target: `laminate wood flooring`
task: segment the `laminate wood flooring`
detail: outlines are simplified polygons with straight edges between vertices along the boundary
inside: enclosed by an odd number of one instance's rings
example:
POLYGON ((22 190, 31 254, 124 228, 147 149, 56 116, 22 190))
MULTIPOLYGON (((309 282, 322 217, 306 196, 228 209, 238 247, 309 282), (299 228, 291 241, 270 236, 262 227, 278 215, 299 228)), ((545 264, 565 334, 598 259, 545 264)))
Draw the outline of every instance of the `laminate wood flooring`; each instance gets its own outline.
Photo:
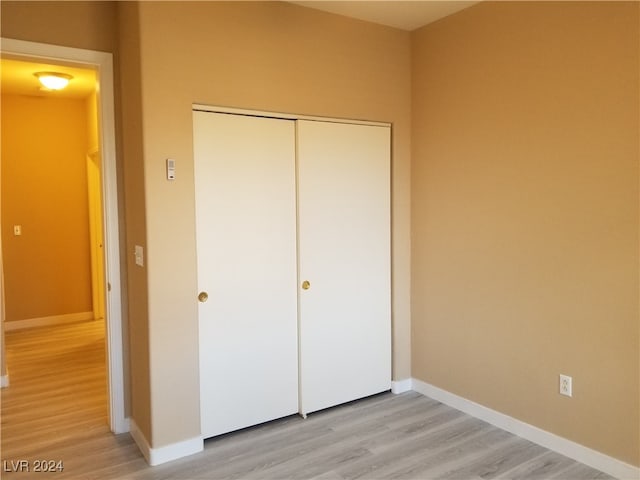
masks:
POLYGON ((114 436, 108 430, 105 366, 104 326, 102 322, 85 322, 77 324, 10 332, 5 335, 11 387, 2 390, 2 479, 51 478, 159 480, 218 479, 316 479, 320 480, 373 479, 609 479, 607 475, 413 392, 397 395, 386 393, 313 414, 306 419, 293 416, 205 441, 205 450, 198 454, 155 467, 148 467, 129 434, 114 436), (64 471, 55 473, 37 473, 32 470, 36 460, 63 461, 64 471), (31 471, 16 472, 20 460, 27 461, 31 471))

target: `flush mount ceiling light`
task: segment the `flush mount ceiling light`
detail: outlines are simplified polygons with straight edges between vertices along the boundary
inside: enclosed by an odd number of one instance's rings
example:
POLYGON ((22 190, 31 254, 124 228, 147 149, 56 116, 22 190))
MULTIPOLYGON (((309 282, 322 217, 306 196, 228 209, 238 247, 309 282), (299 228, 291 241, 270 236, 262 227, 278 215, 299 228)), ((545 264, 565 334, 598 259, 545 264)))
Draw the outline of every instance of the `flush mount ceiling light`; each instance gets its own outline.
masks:
POLYGON ((38 72, 34 74, 45 88, 49 90, 60 90, 66 87, 71 79, 74 78, 70 75, 61 73, 53 72, 38 72))

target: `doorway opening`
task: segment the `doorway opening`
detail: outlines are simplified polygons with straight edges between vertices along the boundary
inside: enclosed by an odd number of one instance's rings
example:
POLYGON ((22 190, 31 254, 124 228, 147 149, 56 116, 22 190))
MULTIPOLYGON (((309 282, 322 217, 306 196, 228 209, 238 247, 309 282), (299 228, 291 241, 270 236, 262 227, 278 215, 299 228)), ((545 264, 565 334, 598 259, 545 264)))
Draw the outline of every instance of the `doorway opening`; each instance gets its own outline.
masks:
MULTIPOLYGON (((112 54, 2 38, 2 62, 16 62, 40 69, 47 66, 56 71, 72 71, 80 79, 86 74, 94 79, 84 86, 89 90, 84 101, 86 134, 82 157, 84 182, 85 241, 87 265, 79 276, 88 276, 86 291, 72 296, 81 299, 83 307, 73 306, 69 314, 40 315, 26 319, 22 327, 87 320, 102 322, 106 348, 106 374, 109 429, 116 434, 129 431, 128 420, 125 415, 122 307, 120 273, 120 248, 116 169, 112 54)), ((1 312, 2 349, 0 355, 5 369, 4 335, 15 311, 1 312)), ((6 219, 11 223, 3 222, 3 227, 23 240, 27 238, 27 231, 13 219, 6 219)), ((52 181, 72 173, 61 164, 59 172, 49 172, 52 181)), ((66 222, 64 216, 68 211, 59 211, 50 222, 66 222)), ((34 278, 31 292, 37 294, 37 287, 44 284, 41 278, 34 278)), ((7 261, 0 251, 0 262, 6 275, 7 261)), ((69 262, 59 262, 58 272, 70 266, 69 262)), ((8 379, 3 369, 3 383, 11 385, 10 370, 8 379)), ((31 176, 43 173, 35 167, 30 170, 31 176)), ((55 242, 55 238, 48 237, 39 243, 55 242)), ((10 288, 8 279, 5 274, 4 289, 10 288)), ((32 142, 37 142, 38 132, 34 131, 32 142)), ((5 88, 3 67, 3 95, 9 91, 5 88)), ((49 297, 61 301, 55 293, 49 297)), ((28 99, 38 101, 38 96, 28 99)), ((14 307, 21 302, 13 302, 14 307)))
POLYGON ((103 320, 105 308, 101 168, 98 128, 96 81, 94 70, 74 68, 2 58, 2 163, 2 214, 3 260, 5 283, 5 331, 90 320, 103 320), (68 87, 59 91, 42 88, 32 72, 54 71, 73 78, 68 87))

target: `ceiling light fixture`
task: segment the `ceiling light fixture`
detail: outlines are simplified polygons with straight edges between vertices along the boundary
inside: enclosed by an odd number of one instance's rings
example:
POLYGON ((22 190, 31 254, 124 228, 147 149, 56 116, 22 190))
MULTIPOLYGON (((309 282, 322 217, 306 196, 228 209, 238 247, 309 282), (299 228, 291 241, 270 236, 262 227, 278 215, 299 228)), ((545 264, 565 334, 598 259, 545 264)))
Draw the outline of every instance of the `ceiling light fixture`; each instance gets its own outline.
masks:
POLYGON ((70 75, 61 73, 53 72, 38 72, 34 74, 45 88, 51 90, 60 90, 66 87, 71 79, 74 78, 70 75))

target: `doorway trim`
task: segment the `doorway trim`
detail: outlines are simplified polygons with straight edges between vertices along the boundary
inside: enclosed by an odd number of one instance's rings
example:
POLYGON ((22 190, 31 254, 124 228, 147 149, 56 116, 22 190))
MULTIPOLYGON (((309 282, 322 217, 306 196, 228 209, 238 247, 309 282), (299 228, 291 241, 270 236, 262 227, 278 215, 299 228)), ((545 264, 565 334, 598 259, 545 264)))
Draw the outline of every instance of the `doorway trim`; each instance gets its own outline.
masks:
POLYGON ((122 300, 120 269, 120 246, 116 156, 115 128, 113 55, 109 53, 13 39, 1 37, 0 42, 0 53, 29 61, 41 61, 53 63, 62 63, 83 68, 95 69, 97 74, 97 86, 99 135, 102 157, 102 166, 103 212, 105 255, 106 314, 107 376, 109 404, 109 423, 111 431, 115 434, 129 432, 129 420, 125 415, 123 343, 122 300))

